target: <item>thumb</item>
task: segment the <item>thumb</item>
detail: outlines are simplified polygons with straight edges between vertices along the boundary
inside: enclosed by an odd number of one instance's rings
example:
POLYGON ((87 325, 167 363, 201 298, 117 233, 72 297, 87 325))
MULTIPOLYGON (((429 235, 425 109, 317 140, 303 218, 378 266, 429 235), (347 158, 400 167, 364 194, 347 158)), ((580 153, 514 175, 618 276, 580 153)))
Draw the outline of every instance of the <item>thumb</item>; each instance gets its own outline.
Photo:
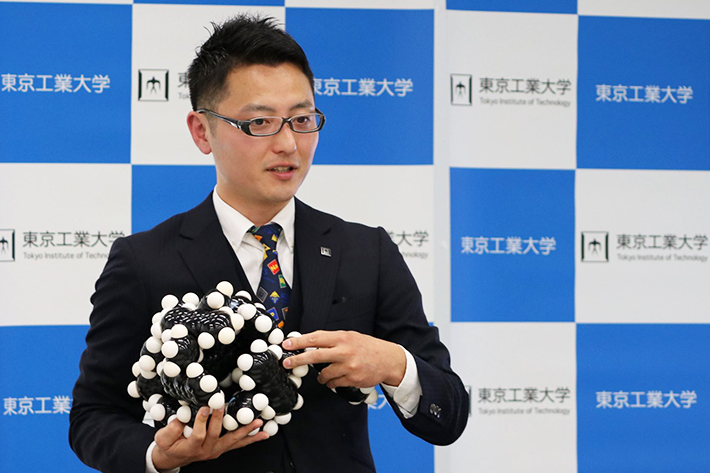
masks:
POLYGON ((184 426, 177 418, 174 418, 167 426, 158 430, 155 435, 155 442, 163 450, 171 446, 183 436, 184 426))

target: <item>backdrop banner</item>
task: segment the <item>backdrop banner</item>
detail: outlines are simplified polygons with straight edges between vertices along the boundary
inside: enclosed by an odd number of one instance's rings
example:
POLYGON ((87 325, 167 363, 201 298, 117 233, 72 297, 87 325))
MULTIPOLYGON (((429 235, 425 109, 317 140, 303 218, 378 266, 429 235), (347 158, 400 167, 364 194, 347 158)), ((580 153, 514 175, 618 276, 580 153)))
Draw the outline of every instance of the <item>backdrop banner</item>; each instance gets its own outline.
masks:
POLYGON ((212 25, 244 11, 276 17, 308 53, 315 76, 315 99, 327 118, 311 173, 297 195, 310 205, 348 220, 386 228, 419 283, 429 321, 438 326, 470 395, 470 419, 462 438, 450 447, 434 447, 409 434, 399 424, 383 395, 369 408, 371 442, 378 471, 385 473, 544 472, 589 472, 710 471, 710 18, 710 1, 552 0, 158 0, 0 1, 0 283, 3 305, 0 315, 0 471, 93 472, 76 458, 68 444, 68 416, 88 323, 92 290, 115 239, 145 230, 200 203, 215 185, 214 163, 194 146, 185 124, 190 105, 186 71, 197 47, 207 38, 212 25))

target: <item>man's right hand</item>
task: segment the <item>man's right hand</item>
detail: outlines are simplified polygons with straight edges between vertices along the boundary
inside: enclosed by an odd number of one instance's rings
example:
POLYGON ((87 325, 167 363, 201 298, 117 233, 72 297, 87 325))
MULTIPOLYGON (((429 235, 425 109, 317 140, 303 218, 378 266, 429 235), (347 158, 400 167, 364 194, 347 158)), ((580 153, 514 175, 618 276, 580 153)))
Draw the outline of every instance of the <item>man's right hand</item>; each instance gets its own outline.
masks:
POLYGON ((152 452, 152 459, 154 467, 158 470, 168 470, 187 465, 194 462, 213 459, 228 451, 246 446, 255 442, 270 438, 266 432, 259 432, 251 437, 248 434, 262 425, 262 421, 258 418, 250 424, 228 433, 220 438, 224 409, 214 410, 210 419, 208 407, 202 407, 198 412, 191 435, 186 439, 183 434, 184 426, 178 419, 174 419, 165 427, 157 431, 155 435, 155 441, 156 445, 152 452))

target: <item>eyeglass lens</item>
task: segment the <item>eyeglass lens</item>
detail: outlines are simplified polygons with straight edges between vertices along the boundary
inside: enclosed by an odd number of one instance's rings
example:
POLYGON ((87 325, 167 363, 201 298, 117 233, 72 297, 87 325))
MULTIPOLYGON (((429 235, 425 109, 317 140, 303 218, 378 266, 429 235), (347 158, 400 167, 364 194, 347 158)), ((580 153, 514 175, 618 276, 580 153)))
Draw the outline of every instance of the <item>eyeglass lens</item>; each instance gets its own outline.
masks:
MULTIPOLYGON (((250 120, 249 129, 252 134, 271 134, 277 132, 281 126, 283 121, 282 117, 260 117, 250 120)), ((313 131, 319 128, 322 119, 320 114, 315 113, 310 113, 291 117, 290 122, 294 131, 299 132, 308 132, 313 131)))

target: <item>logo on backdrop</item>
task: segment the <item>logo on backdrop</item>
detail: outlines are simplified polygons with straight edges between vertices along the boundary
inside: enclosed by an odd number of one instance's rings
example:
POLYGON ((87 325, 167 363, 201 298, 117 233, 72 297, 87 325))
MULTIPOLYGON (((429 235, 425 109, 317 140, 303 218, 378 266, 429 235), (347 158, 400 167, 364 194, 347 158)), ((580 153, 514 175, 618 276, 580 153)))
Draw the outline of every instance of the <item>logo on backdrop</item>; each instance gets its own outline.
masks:
POLYGON ((412 231, 403 230, 399 231, 388 231, 389 236, 391 237, 393 241, 399 248, 401 254, 406 258, 428 259, 429 253, 429 233, 425 230, 416 230, 412 231))
POLYGON ((164 102, 169 100, 169 70, 165 69, 139 69, 138 74, 138 101, 157 101, 164 102))
POLYGON ((0 262, 11 262, 15 261, 15 229, 0 229, 0 262))
POLYGON ((581 237, 581 252, 582 262, 609 262, 609 236, 608 232, 582 232, 581 237))
POLYGON ((451 105, 459 105, 472 106, 472 75, 462 74, 450 74, 450 85, 451 105))
POLYGON ((0 75, 2 83, 2 88, 0 88, 0 92, 40 93, 44 92, 61 93, 85 93, 102 94, 105 90, 110 88, 110 79, 109 75, 97 74, 81 74, 77 77, 70 74, 30 74, 4 73, 0 75))
POLYGON ((638 391, 600 391, 596 392, 596 409, 657 409, 678 408, 689 409, 699 401, 695 390, 683 390, 679 392, 670 391, 664 392, 660 390, 638 391))
POLYGON ((481 77, 479 81, 480 87, 479 92, 490 94, 523 94, 544 95, 548 96, 557 95, 562 96, 571 90, 571 81, 566 79, 552 80, 548 78, 544 79, 536 78, 503 78, 481 77))
POLYGON ((658 104, 679 104, 684 105, 693 99, 693 90, 691 86, 685 86, 671 87, 670 85, 663 87, 656 85, 619 85, 596 84, 596 102, 619 103, 635 103, 658 104))
POLYGON ((594 231, 596 232, 581 232, 581 262, 610 262, 610 250, 614 249, 617 261, 632 262, 694 262, 707 263, 709 258, 708 251, 708 238, 706 234, 644 233, 623 233, 612 235, 611 240, 608 232, 594 231))
POLYGON ((461 254, 481 255, 485 254, 502 255, 538 255, 547 256, 557 249, 556 244, 556 238, 548 236, 537 239, 531 236, 526 238, 515 236, 509 236, 505 237, 499 236, 480 236, 476 237, 466 236, 461 237, 461 254))
POLYGON ((355 97, 359 96, 372 97, 388 96, 401 98, 413 93, 414 85, 412 78, 405 79, 403 78, 392 80, 385 78, 378 80, 374 78, 332 78, 314 78, 314 91, 316 95, 331 96, 351 96, 355 97))
POLYGON ((554 79, 538 77, 536 78, 488 76, 478 78, 478 89, 480 104, 492 106, 503 105, 532 106, 558 106, 566 108, 573 104, 569 94, 572 90, 572 83, 569 79, 563 78, 554 79))
MULTIPOLYGON (((487 76, 477 78, 477 84, 480 104, 489 106, 506 105, 529 106, 560 106, 566 108, 571 105, 573 101, 569 98, 573 83, 567 79, 536 78, 494 77, 487 76)), ((473 89, 473 76, 464 74, 451 74, 450 89, 451 105, 472 105, 473 89)))
POLYGON ((82 230, 80 231, 23 231, 21 246, 22 250, 21 254, 24 260, 38 261, 43 260, 53 260, 108 259, 108 250, 113 242, 118 238, 125 236, 124 231, 101 231, 91 232, 82 230))
MULTIPOLYGON (((170 72, 166 69, 139 69, 138 74, 138 101, 151 101, 164 102, 169 101, 169 88, 171 83, 174 83, 175 76, 171 82, 170 77, 170 72)), ((179 72, 177 75, 177 98, 181 100, 189 100, 189 89, 187 76, 187 72, 179 72)))
POLYGON ((19 416, 57 414, 69 414, 71 409, 72 399, 70 396, 62 395, 56 395, 52 396, 43 396, 30 397, 26 396, 18 397, 9 397, 3 398, 3 416, 19 416))
MULTIPOLYGON (((490 416, 501 415, 532 415, 541 414, 570 415, 571 409, 572 389, 568 386, 558 387, 553 389, 548 387, 509 387, 505 388, 499 387, 484 387, 478 388, 477 400, 478 414, 490 416)), ((473 403, 473 396, 470 397, 473 403)))

